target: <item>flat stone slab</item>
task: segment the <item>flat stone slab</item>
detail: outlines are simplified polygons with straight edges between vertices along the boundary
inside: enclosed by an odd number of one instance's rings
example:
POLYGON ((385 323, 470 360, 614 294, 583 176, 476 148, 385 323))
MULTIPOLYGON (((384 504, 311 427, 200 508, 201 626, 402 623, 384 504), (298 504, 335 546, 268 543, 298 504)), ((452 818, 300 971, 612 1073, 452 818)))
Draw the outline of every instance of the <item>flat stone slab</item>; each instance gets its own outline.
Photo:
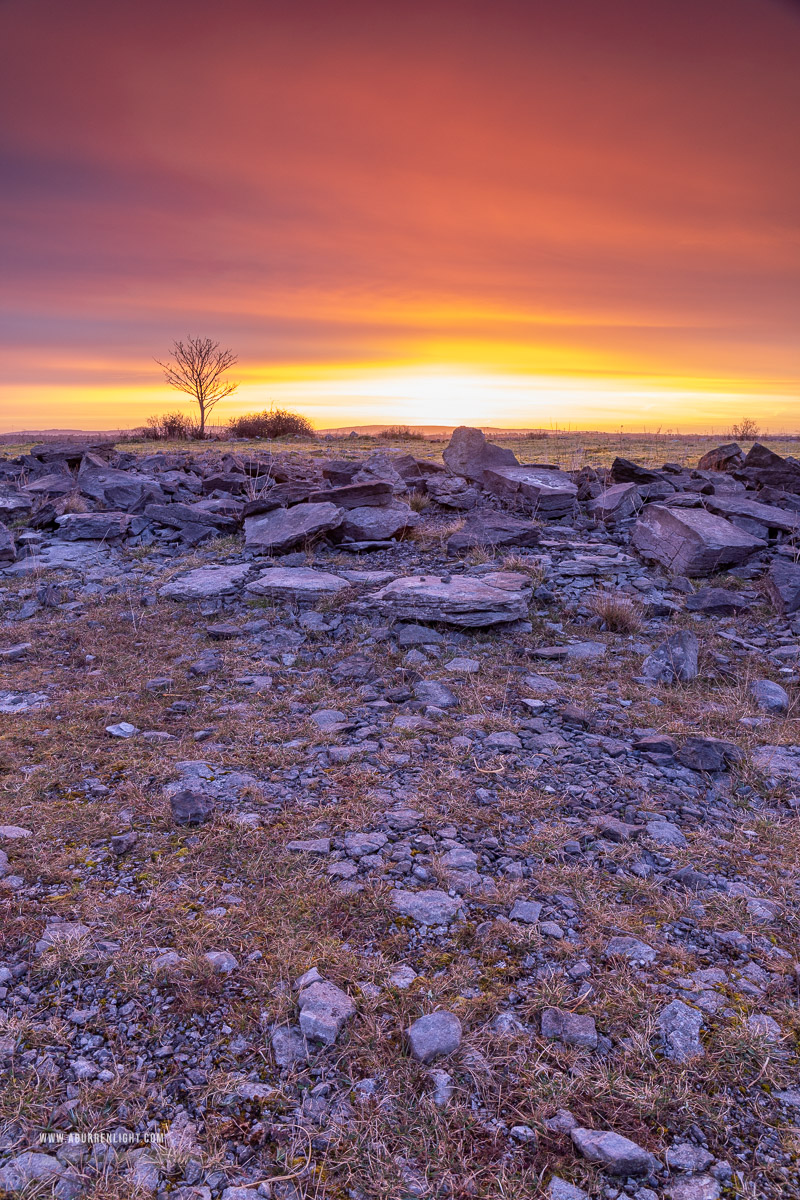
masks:
POLYGON ((766 776, 796 784, 800 783, 800 746, 790 745, 765 745, 754 751, 751 756, 751 760, 756 769, 766 776))
POLYGON ((80 571, 93 567, 103 565, 111 566, 117 559, 103 548, 103 543, 59 541, 53 544, 40 547, 33 553, 19 560, 2 573, 8 576, 19 576, 60 569, 80 571))
POLYGON ((577 487, 566 474, 556 469, 523 465, 513 466, 490 467, 484 473, 482 482, 486 489, 501 498, 521 497, 542 517, 556 518, 567 515, 573 511, 577 497, 577 487))
POLYGON ((460 902, 441 890, 409 891, 401 889, 396 889, 390 893, 390 904, 399 915, 408 917, 420 925, 445 925, 454 919, 460 908, 460 902))
POLYGON ((249 564, 242 563, 198 568, 174 579, 159 589, 159 596, 181 600, 200 600, 218 597, 237 591, 249 574, 251 569, 249 564))
POLYGON ((131 520, 130 514, 117 512, 105 512, 101 513, 68 513, 55 519, 58 528, 57 537, 69 541, 97 540, 101 541, 118 540, 126 533, 131 520))
POLYGON ((302 503, 288 509, 276 509, 266 514, 249 517, 245 520, 245 544, 248 549, 255 549, 267 552, 281 552, 301 545, 309 539, 338 528, 344 519, 344 511, 336 505, 327 503, 302 503))
POLYGON ((350 509, 346 514, 340 528, 341 534, 347 539, 355 542, 378 541, 397 538, 407 530, 419 525, 420 517, 406 504, 396 500, 394 503, 381 507, 364 506, 350 509))
POLYGON ((486 627, 526 618, 530 593, 529 578, 519 573, 498 572, 481 577, 456 576, 446 581, 437 576, 410 576, 393 581, 374 595, 370 603, 381 611, 400 620, 419 621, 436 621, 463 627, 486 627))
POLYGON ((316 599, 324 596, 335 595, 353 585, 338 575, 303 567, 285 568, 276 567, 265 570, 246 588, 247 592, 254 595, 316 599))

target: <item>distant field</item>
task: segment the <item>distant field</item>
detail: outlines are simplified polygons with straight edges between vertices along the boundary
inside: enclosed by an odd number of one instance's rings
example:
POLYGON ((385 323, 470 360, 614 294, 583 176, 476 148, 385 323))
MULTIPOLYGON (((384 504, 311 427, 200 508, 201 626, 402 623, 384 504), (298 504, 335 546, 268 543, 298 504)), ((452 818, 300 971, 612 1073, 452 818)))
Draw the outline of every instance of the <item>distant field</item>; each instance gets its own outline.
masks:
MULTIPOLYGON (((708 449, 727 440, 718 436, 663 434, 630 434, 594 432, 549 433, 541 436, 498 431, 491 438, 500 445, 511 448, 521 461, 550 463, 573 471, 584 465, 607 466, 619 455, 649 466, 659 466, 668 461, 693 466, 708 449)), ((362 457, 375 450, 404 450, 418 457, 439 459, 448 439, 444 437, 399 437, 391 439, 372 435, 329 437, 305 441, 296 440, 216 442, 121 442, 125 449, 142 455, 159 451, 177 451, 199 453, 211 449, 229 448, 231 452, 242 455, 292 451, 323 457, 362 457)), ((798 451, 798 437, 765 437, 759 441, 781 455, 792 455, 798 451)), ((34 441, 2 444, 0 453, 11 456, 27 452, 34 441)), ((752 443, 741 442, 742 449, 746 452, 752 443)))

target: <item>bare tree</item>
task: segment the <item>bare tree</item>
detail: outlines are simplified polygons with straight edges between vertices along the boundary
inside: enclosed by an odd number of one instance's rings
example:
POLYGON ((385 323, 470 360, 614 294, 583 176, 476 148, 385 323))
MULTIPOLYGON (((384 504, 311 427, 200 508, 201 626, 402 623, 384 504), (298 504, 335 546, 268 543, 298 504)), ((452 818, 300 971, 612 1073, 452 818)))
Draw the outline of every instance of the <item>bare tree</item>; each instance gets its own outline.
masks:
POLYGON ((172 359, 166 362, 155 360, 164 372, 165 381, 174 388, 192 397, 198 405, 200 418, 199 437, 204 438, 207 417, 220 400, 232 394, 239 387, 237 382, 226 381, 223 377, 226 371, 238 361, 238 356, 232 350, 221 348, 220 344, 208 338, 189 338, 185 341, 175 341, 171 349, 172 359))

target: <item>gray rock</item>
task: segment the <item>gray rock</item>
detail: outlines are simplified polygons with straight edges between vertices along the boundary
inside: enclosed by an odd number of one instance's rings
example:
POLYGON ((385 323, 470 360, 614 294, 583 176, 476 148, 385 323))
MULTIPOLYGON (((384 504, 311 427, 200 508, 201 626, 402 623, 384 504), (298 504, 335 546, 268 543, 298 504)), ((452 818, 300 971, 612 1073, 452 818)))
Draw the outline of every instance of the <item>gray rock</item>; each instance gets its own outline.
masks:
POLYGON ((303 567, 278 567, 265 570, 245 588, 248 594, 299 599, 316 599, 345 591, 351 586, 348 581, 334 574, 303 567))
POLYGON ((681 830, 674 823, 663 820, 651 820, 646 825, 646 833, 651 840, 661 847, 670 847, 683 848, 687 846, 687 841, 681 830))
POLYGON ((800 611, 800 565, 777 558, 770 566, 765 579, 766 588, 769 596, 776 610, 785 615, 790 615, 800 611))
POLYGON ((644 659, 641 668, 641 677, 652 683, 665 683, 690 682, 697 677, 699 645, 697 637, 689 631, 681 631, 670 636, 651 654, 644 659))
POLYGON ((517 466, 489 468, 484 472, 483 483, 487 490, 501 498, 513 501, 523 500, 526 506, 537 516, 555 519, 571 514, 575 508, 578 487, 561 471, 544 467, 517 466))
POLYGON ((41 937, 37 942, 35 948, 35 954, 38 956, 55 947, 82 943, 90 937, 91 933, 89 927, 78 922, 53 922, 46 926, 41 937))
POLYGON ((271 1047, 276 1064, 281 1068, 289 1068, 295 1064, 307 1061, 309 1054, 308 1044, 300 1028, 296 1027, 278 1027, 272 1031, 270 1038, 271 1047))
POLYGON ((689 1179, 681 1179, 671 1185, 667 1194, 671 1200, 718 1200, 721 1194, 721 1185, 713 1176, 702 1174, 689 1179))
POLYGON ((606 946, 604 953, 608 957, 616 955, 625 957, 635 962, 648 964, 654 962, 657 957, 657 952, 653 947, 632 936, 617 936, 610 939, 606 946))
POLYGON ((159 596, 188 601, 210 599, 234 593, 240 588, 250 571, 249 563, 236 564, 198 568, 174 579, 159 589, 159 596))
POLYGON ((277 509, 263 515, 248 517, 245 521, 245 548, 258 550, 268 553, 285 551, 304 544, 307 540, 339 528, 345 516, 344 511, 335 505, 327 503, 301 503, 289 509, 277 509))
POLYGON ((383 480, 376 479, 335 487, 311 494, 308 498, 310 503, 331 503, 345 510, 359 509, 365 507, 381 507, 391 504, 393 495, 392 484, 383 480))
POLYGON ((120 739, 127 739, 136 735, 139 731, 138 727, 129 722, 124 721, 105 727, 106 732, 111 736, 120 739))
POLYGON ((692 1173, 704 1171, 714 1160, 714 1156, 703 1147, 690 1142, 676 1143, 668 1149, 665 1156, 667 1164, 671 1169, 692 1173))
POLYGON ((541 1021, 541 1031, 544 1038, 561 1041, 565 1044, 593 1049, 597 1048, 598 1040, 594 1017, 552 1007, 543 1011, 541 1021))
POLYGON ((528 901, 521 899, 517 899, 514 903, 509 914, 509 919, 513 921, 519 921, 526 924, 536 924, 539 920, 542 909, 542 904, 535 901, 528 901))
POLYGON ((510 449, 505 449, 487 441, 482 431, 471 427, 460 426, 454 430, 449 443, 441 454, 449 473, 477 482, 482 482, 486 468, 505 466, 513 467, 519 465, 516 457, 510 449))
POLYGON ((748 691, 759 709, 772 715, 783 715, 788 711, 789 703, 789 696, 786 690, 778 684, 768 679, 761 679, 750 682, 748 691))
POLYGON ((679 762, 692 770, 714 772, 724 770, 728 764, 741 761, 742 753, 736 745, 721 739, 697 736, 687 738, 676 756, 679 762))
POLYGON ((741 467, 744 462, 744 456, 741 449, 736 442, 722 445, 711 450, 701 457, 696 468, 701 471, 712 471, 727 472, 741 467))
POLYGON ((460 908, 460 901, 451 897, 446 893, 440 890, 409 891, 395 888, 389 895, 390 902, 395 912, 402 916, 407 916, 417 924, 426 925, 446 925, 455 918, 460 908))
POLYGON ((571 1130, 571 1136, 576 1149, 588 1160, 598 1164, 610 1174, 620 1176, 637 1175, 649 1173, 654 1165, 654 1159, 652 1155, 630 1139, 611 1131, 600 1131, 577 1127, 571 1130))
POLYGON ((704 576, 727 567, 743 563, 757 551, 765 548, 766 543, 736 527, 730 522, 703 509, 674 508, 652 503, 646 507, 633 529, 632 544, 644 558, 656 561, 676 574, 692 576, 704 576))
POLYGON ((352 999, 343 991, 335 985, 327 981, 317 979, 301 991, 298 1000, 300 1011, 300 1028, 305 1037, 329 1045, 334 1044, 347 1021, 355 1015, 356 1009, 352 999))
POLYGON ((704 1049, 699 1037, 699 1032, 703 1023, 702 1013, 677 999, 666 1006, 658 1016, 656 1024, 663 1038, 665 1056, 675 1062, 684 1062, 691 1058, 704 1054, 704 1049))
POLYGON ((458 1018, 454 1013, 446 1011, 438 1011, 421 1017, 405 1030, 405 1034, 412 1057, 423 1063, 429 1063, 440 1057, 452 1054, 460 1045, 462 1037, 462 1027, 458 1018))
POLYGON ((50 1182, 65 1174, 65 1168, 58 1159, 50 1155, 33 1151, 24 1151, 14 1157, 0 1169, 0 1192, 21 1193, 31 1185, 50 1182))
POLYGON ((452 1076, 446 1071, 441 1069, 433 1069, 428 1073, 433 1085, 432 1100, 437 1107, 445 1107, 451 1101, 454 1091, 454 1085, 452 1076))
POLYGON ((721 616, 726 615, 733 615, 750 610, 751 602, 746 599, 739 593, 720 587, 707 587, 699 590, 695 593, 687 596, 686 603, 687 611, 721 616))
POLYGON ((238 961, 233 954, 228 951, 209 951, 203 957, 211 966, 215 974, 226 975, 231 973, 237 969, 239 965, 238 961))
POLYGON ((530 589, 528 577, 518 573, 496 572, 479 578, 460 576, 443 581, 437 576, 412 576, 395 580, 373 595, 368 607, 400 620, 415 621, 435 621, 457 626, 479 628, 512 622, 527 617, 530 589))
POLYGON ((45 693, 25 692, 16 692, 1 690, 0 695, 0 713, 16 715, 39 711, 50 704, 50 698, 45 693))
POLYGON ((598 496, 588 500, 587 511, 592 517, 607 524, 612 525, 635 514, 642 507, 642 497, 635 483, 618 483, 604 490, 598 496))
POLYGON ((17 555, 16 550, 16 545, 14 537, 10 530, 0 521, 0 565, 5 564, 14 563, 17 555))
POLYGON ((178 825, 196 826, 204 823, 213 812, 214 804, 213 799, 198 790, 183 788, 170 795, 170 804, 173 818, 178 825))
POLYGON ((538 525, 506 514, 489 512, 483 512, 467 519, 463 527, 451 535, 446 544, 447 554, 451 556, 476 548, 531 547, 538 545, 540 538, 540 531, 538 525))
POLYGON ((557 1176, 552 1176, 549 1183, 548 1190, 548 1200, 590 1200, 589 1194, 579 1187, 557 1176))
POLYGON ((400 501, 396 501, 390 505, 378 508, 374 507, 353 508, 346 513, 339 531, 344 538, 353 541, 362 541, 395 539, 419 524, 420 517, 410 506, 400 501))
POLYGON ((66 540, 99 540, 106 541, 119 540, 127 531, 132 518, 126 513, 105 512, 101 513, 70 513, 56 518, 57 536, 66 540))
POLYGON ((788 781, 794 784, 800 784, 800 746, 792 745, 765 745, 755 750, 751 755, 751 760, 756 769, 766 776, 774 779, 788 781))
POLYGON ((416 699, 438 708, 445 709, 457 707, 459 703, 458 697, 444 684, 434 680, 422 680, 413 686, 416 699))

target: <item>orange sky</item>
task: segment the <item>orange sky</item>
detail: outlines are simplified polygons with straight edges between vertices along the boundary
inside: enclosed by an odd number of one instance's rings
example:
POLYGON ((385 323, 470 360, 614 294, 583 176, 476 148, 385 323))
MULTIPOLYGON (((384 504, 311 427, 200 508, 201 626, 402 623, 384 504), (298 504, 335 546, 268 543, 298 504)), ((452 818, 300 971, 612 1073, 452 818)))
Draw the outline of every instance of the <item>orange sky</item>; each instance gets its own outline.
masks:
POLYGON ((6 0, 0 7, 0 172, 1 428, 119 427, 176 405, 153 362, 176 336, 211 335, 239 351, 242 388, 218 413, 221 417, 274 402, 303 410, 317 426, 377 422, 725 429, 733 417, 750 413, 772 430, 800 431, 800 155, 800 7, 777 0, 424 0, 226 0, 6 0))

